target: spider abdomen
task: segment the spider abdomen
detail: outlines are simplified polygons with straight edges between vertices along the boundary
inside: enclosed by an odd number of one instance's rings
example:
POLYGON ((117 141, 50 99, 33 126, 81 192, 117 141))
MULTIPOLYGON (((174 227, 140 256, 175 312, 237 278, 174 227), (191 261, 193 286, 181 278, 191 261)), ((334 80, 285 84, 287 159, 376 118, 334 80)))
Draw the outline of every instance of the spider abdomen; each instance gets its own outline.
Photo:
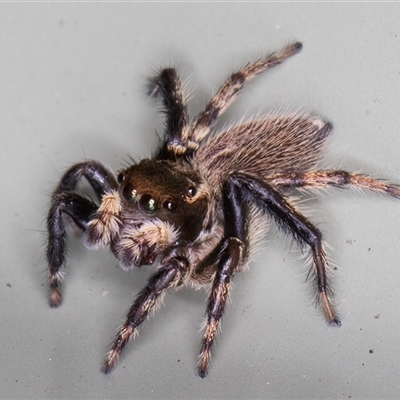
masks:
POLYGON ((239 171, 255 175, 267 179, 276 172, 289 171, 306 171, 314 168, 319 159, 327 138, 331 130, 331 124, 318 117, 301 114, 290 114, 284 115, 272 115, 260 120, 246 122, 232 127, 212 137, 198 150, 196 155, 199 165, 206 167, 212 185, 220 176, 222 171, 239 171))

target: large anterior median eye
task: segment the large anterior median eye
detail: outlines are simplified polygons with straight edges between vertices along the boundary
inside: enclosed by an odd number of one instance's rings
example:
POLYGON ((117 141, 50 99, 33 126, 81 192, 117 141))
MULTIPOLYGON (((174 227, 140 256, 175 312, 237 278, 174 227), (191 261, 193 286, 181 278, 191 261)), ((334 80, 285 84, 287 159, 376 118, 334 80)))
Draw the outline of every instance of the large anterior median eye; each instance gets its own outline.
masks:
POLYGON ((144 194, 140 196, 139 205, 142 211, 146 212, 147 213, 151 213, 157 210, 158 208, 158 204, 156 200, 150 195, 148 194, 144 194))
POLYGON ((137 192, 133 185, 129 183, 128 183, 123 187, 122 192, 122 194, 125 200, 131 203, 135 202, 137 198, 137 192))

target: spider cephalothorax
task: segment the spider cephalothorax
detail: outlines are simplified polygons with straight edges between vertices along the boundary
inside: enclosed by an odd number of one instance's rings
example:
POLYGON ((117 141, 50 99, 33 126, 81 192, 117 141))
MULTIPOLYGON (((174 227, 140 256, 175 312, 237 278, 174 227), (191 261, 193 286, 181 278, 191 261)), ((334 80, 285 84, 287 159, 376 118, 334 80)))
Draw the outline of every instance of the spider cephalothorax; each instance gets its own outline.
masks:
POLYGON ((157 263, 157 270, 136 298, 117 336, 103 366, 103 372, 110 372, 125 345, 160 300, 167 289, 176 289, 185 285, 209 288, 205 327, 198 364, 198 376, 205 377, 214 339, 219 327, 231 286, 231 277, 247 265, 251 251, 268 228, 266 221, 271 218, 303 247, 309 248, 312 264, 309 275, 313 277, 317 293, 317 299, 329 324, 341 326, 330 299, 332 294, 327 281, 327 264, 321 233, 292 203, 288 195, 292 189, 301 188, 323 189, 329 186, 341 187, 347 185, 400 197, 400 191, 396 185, 389 185, 366 176, 339 170, 315 169, 325 142, 331 130, 331 124, 318 117, 300 113, 272 114, 260 119, 239 124, 209 138, 209 134, 214 121, 232 102, 247 80, 297 53, 301 48, 301 43, 294 43, 247 66, 230 76, 200 114, 190 124, 180 80, 174 68, 163 68, 151 82, 151 93, 161 101, 166 115, 166 137, 152 159, 144 159, 120 171, 117 178, 97 161, 86 161, 74 165, 66 171, 54 192, 47 220, 48 235, 47 258, 49 267, 50 303, 54 308, 61 304, 60 289, 66 254, 66 224, 72 224, 82 231, 84 242, 88 248, 95 249, 109 245, 122 268, 127 270, 147 264, 157 263), (76 188, 82 177, 86 178, 97 196, 97 201, 78 194, 76 188))
POLYGON ((120 261, 122 267, 127 268, 152 263, 157 255, 162 253, 162 248, 179 248, 195 241, 208 222, 207 214, 209 197, 199 176, 192 171, 179 171, 176 166, 165 161, 157 161, 145 159, 120 172, 118 176, 118 182, 120 183, 119 194, 122 204, 119 218, 122 228, 110 244, 115 255, 120 261))

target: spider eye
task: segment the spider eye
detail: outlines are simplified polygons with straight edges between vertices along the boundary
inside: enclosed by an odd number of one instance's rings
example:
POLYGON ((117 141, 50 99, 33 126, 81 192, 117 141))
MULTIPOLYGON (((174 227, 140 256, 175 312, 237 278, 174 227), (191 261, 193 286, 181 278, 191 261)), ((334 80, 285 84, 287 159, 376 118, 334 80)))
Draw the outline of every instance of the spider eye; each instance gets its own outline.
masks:
POLYGON ((188 195, 191 197, 195 196, 197 192, 196 188, 192 186, 191 185, 188 189, 188 195))
POLYGON ((117 179, 118 183, 122 183, 123 182, 125 178, 125 174, 122 172, 120 172, 117 177, 117 179))
POLYGON ((126 201, 127 201, 131 203, 135 202, 137 199, 137 192, 133 185, 129 183, 128 183, 123 187, 122 191, 122 195, 126 201))
POLYGON ((167 200, 163 202, 163 208, 169 211, 174 211, 177 207, 177 203, 173 201, 169 200, 167 200))
POLYGON ((141 196, 139 202, 139 206, 143 212, 151 213, 157 210, 158 208, 158 204, 156 200, 148 194, 145 194, 141 196))

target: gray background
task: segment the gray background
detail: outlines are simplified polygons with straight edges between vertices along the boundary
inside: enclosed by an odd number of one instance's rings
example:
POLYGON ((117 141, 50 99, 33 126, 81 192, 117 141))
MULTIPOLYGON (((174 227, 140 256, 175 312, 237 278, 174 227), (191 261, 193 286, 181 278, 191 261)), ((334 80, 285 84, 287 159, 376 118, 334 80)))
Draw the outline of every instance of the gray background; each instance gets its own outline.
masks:
POLYGON ((140 337, 126 349, 113 374, 107 377, 98 372, 106 351, 133 298, 151 273, 148 268, 126 273, 116 267, 116 261, 107 251, 87 252, 77 238, 71 241, 63 306, 55 311, 48 306, 44 255, 45 219, 51 191, 66 167, 85 158, 98 159, 114 170, 120 168, 128 153, 137 158, 148 156, 158 143, 154 131, 162 132, 162 121, 153 104, 145 95, 145 80, 157 66, 177 63, 192 89, 191 116, 200 111, 211 94, 234 69, 295 39, 305 43, 302 53, 253 82, 221 120, 220 124, 281 106, 301 107, 327 117, 336 127, 322 165, 362 171, 400 183, 400 23, 399 4, 300 3, 280 4, 178 4, 68 4, 0 4, 0 98, 1 166, 0 297, 1 335, 0 396, 6 398, 400 398, 399 294, 400 279, 398 250, 400 203, 382 196, 361 194, 350 190, 332 190, 322 196, 313 195, 302 207, 324 232, 337 268, 335 275, 336 301, 344 323, 341 329, 329 329, 313 306, 312 291, 305 282, 306 268, 291 242, 273 228, 250 270, 235 277, 235 286, 207 380, 201 380, 194 374, 200 339, 199 326, 204 313, 205 292, 185 289, 167 296, 164 307, 143 327, 140 337))

